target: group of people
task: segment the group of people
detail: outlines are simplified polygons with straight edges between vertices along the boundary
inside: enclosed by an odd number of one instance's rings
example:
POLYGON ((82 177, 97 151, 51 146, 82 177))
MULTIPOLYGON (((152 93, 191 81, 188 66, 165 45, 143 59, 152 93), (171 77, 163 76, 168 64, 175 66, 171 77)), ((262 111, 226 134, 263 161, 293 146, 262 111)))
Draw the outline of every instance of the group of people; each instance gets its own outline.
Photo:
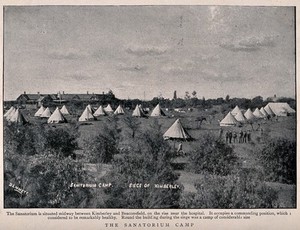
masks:
MULTIPOLYGON (((228 144, 235 143, 249 143, 251 140, 251 131, 249 130, 241 130, 240 132, 232 131, 226 131, 225 134, 225 139, 226 143, 230 143, 228 144)), ((220 138, 222 138, 223 130, 220 130, 220 138)))

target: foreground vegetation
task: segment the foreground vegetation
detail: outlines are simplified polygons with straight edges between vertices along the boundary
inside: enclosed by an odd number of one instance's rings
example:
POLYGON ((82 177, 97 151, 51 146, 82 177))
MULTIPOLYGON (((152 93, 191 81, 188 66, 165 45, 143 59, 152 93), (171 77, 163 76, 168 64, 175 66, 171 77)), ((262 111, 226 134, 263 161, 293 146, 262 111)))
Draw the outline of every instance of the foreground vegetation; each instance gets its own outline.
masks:
MULTIPOLYGON (((186 151, 184 156, 177 156, 174 149, 176 143, 164 141, 162 137, 163 130, 162 126, 168 125, 168 120, 151 119, 141 120, 127 116, 119 117, 108 117, 103 120, 85 124, 72 123, 50 126, 40 122, 32 122, 25 127, 7 123, 4 124, 5 196, 5 207, 69 208, 78 207, 111 208, 271 208, 282 207, 277 190, 270 186, 270 182, 290 184, 296 186, 296 159, 295 140, 290 138, 274 138, 274 134, 266 129, 266 135, 262 138, 254 138, 250 145, 236 146, 227 144, 216 135, 208 122, 196 130, 188 130, 194 134, 196 141, 189 143, 184 143, 186 151), (188 190, 180 177, 185 173, 198 176, 193 181, 194 191, 188 190), (82 183, 97 184, 101 182, 112 186, 93 188, 73 188, 70 183, 82 183), (244 167, 244 157, 254 160, 253 166, 244 167), (178 170, 178 162, 180 158, 184 159, 184 169, 178 170), (156 184, 165 185, 174 185, 176 188, 157 188, 156 184), (15 187, 22 189, 27 192, 18 191, 15 187), (246 156, 240 156, 243 151, 246 156), (246 148, 252 149, 250 153, 246 148)), ((186 115, 185 126, 192 128, 190 118, 186 115)), ((292 207, 295 207, 295 198, 292 196, 292 207)))

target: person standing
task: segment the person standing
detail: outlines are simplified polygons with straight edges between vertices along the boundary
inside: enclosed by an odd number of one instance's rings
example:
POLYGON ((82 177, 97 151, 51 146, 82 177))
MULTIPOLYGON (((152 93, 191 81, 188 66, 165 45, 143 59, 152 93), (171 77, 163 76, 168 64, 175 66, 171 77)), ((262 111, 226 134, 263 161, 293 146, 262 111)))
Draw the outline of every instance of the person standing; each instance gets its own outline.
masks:
POLYGON ((229 142, 231 145, 232 141, 232 132, 230 130, 229 135, 229 142))
POLYGON ((250 130, 248 130, 247 134, 248 144, 251 140, 251 134, 250 130))
POLYGON ((235 131, 233 134, 233 142, 236 143, 237 139, 237 133, 235 131))
POLYGON ((246 131, 244 132, 243 141, 245 143, 247 143, 247 132, 246 131))
POLYGON ((243 143, 243 131, 241 129, 239 137, 239 143, 243 143))
POLYGON ((220 128, 219 133, 219 139, 222 139, 223 134, 223 130, 224 129, 220 128))
POLYGON ((229 134, 228 131, 226 131, 225 136, 226 143, 228 143, 229 134))
POLYGON ((182 143, 179 143, 177 151, 177 155, 180 155, 182 152, 183 154, 182 143))

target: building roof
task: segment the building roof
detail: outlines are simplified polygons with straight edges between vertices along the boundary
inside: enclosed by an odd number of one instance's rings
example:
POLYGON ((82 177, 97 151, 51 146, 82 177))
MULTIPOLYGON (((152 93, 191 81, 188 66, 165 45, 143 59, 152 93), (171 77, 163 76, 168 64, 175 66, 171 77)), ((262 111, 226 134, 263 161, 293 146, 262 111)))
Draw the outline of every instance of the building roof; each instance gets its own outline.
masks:
POLYGON ((30 94, 24 93, 20 95, 17 99, 18 100, 22 98, 26 99, 24 100, 37 101, 42 101, 44 99, 48 97, 49 98, 53 100, 57 99, 57 96, 54 94, 30 94))
POLYGON ((114 96, 111 94, 87 94, 89 93, 83 94, 66 94, 62 93, 56 94, 32 94, 22 93, 16 100, 26 99, 24 100, 29 101, 34 101, 39 102, 37 101, 42 101, 47 98, 48 98, 51 100, 62 100, 66 101, 77 100, 85 101, 94 100, 101 100, 105 99, 109 97, 110 98, 114 96))

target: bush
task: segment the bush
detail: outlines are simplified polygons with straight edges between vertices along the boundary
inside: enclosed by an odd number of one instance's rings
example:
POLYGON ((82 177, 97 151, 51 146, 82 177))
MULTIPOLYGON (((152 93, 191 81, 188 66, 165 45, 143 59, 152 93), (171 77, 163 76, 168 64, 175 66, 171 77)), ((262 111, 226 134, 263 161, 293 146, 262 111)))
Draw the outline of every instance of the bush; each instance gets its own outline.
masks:
POLYGON ((89 190, 70 188, 71 182, 78 183, 90 181, 86 174, 82 169, 82 165, 77 161, 70 158, 58 158, 56 154, 39 154, 27 159, 23 159, 22 164, 19 163, 18 166, 5 171, 5 207, 8 208, 71 208, 80 207, 81 203, 88 200, 90 192, 89 190), (27 194, 19 194, 10 187, 9 182, 23 189, 29 193, 27 194))
POLYGON ((140 124, 141 124, 138 118, 130 116, 127 116, 123 118, 123 121, 126 126, 130 131, 128 132, 131 137, 134 138, 135 138, 136 133, 140 128, 140 124))
POLYGON ((236 174, 224 177, 213 175, 206 175, 195 183, 197 193, 188 193, 181 197, 180 206, 182 208, 221 208, 225 209, 232 208, 274 208, 278 207, 277 197, 277 192, 274 190, 266 186, 264 182, 260 180, 258 173, 240 172, 236 174))
POLYGON ((15 126, 5 126, 4 145, 4 160, 5 164, 4 177, 4 206, 7 208, 48 208, 79 207, 90 199, 90 192, 85 190, 70 188, 71 182, 83 182, 88 181, 88 177, 82 169, 82 164, 78 161, 66 156, 72 156, 74 149, 78 142, 75 141, 76 133, 71 135, 68 131, 60 129, 43 130, 40 126, 32 126, 24 128, 15 126), (29 193, 18 193, 11 185, 17 186, 29 193))
POLYGON ((286 139, 278 139, 276 140, 269 140, 263 147, 261 151, 257 151, 257 156, 260 163, 263 167, 265 171, 267 181, 268 180, 283 183, 296 184, 296 144, 294 141, 290 141, 286 139))
POLYGON ((190 161, 191 169, 196 173, 201 173, 205 172, 216 175, 222 175, 224 176, 229 174, 235 169, 238 164, 238 159, 235 153, 231 147, 215 137, 209 134, 206 134, 201 138, 195 147, 195 150, 190 153, 190 161))
POLYGON ((175 184, 178 178, 178 176, 173 170, 171 166, 171 157, 170 146, 162 139, 162 134, 155 129, 151 129, 142 134, 142 138, 138 139, 127 148, 122 151, 122 153, 115 156, 113 161, 112 170, 106 178, 107 181, 112 183, 113 187, 108 188, 105 192, 108 197, 106 201, 106 208, 178 208, 181 189, 171 189, 155 188, 154 184, 175 184), (130 183, 139 183, 143 186, 140 188, 131 188, 130 183), (146 188, 142 185, 149 184, 150 186, 146 188))
POLYGON ((118 153, 117 143, 115 138, 106 133, 104 134, 99 134, 91 140, 89 140, 85 141, 84 154, 90 163, 110 163, 112 160, 114 155, 118 153))
POLYGON ((75 159, 75 154, 74 152, 78 147, 77 139, 79 134, 78 131, 77 127, 72 127, 69 129, 65 128, 51 128, 45 132, 45 142, 44 147, 49 150, 54 151, 60 154, 61 154, 65 157, 71 156, 75 159))
POLYGON ((38 127, 28 125, 24 126, 20 126, 14 123, 9 123, 5 122, 4 125, 4 149, 8 149, 10 148, 12 152, 17 153, 21 155, 33 155, 37 154, 37 148, 45 141, 39 137, 42 137, 41 133, 43 132, 43 128, 42 126, 38 126, 38 127))
POLYGON ((115 122, 112 121, 110 126, 105 125, 104 124, 102 128, 96 136, 84 141, 84 154, 89 163, 110 163, 115 155, 119 153, 118 145, 119 137, 119 131, 116 126, 115 122))

